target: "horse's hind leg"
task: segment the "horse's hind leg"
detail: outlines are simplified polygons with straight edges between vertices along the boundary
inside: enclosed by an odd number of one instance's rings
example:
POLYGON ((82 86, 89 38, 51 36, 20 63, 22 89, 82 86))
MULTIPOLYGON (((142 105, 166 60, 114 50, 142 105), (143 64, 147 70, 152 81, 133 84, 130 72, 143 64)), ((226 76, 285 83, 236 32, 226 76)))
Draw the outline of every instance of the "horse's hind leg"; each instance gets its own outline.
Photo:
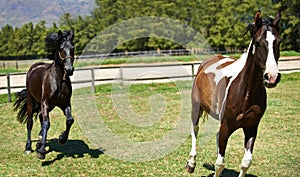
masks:
POLYGON ((244 143, 245 153, 242 161, 240 174, 239 175, 238 177, 244 177, 251 164, 252 160, 252 155, 254 144, 256 138, 257 132, 257 126, 256 126, 252 128, 245 128, 243 129, 245 137, 245 139, 244 143))
POLYGON ((189 156, 190 154, 190 158, 188 161, 186 165, 186 168, 189 173, 193 173, 196 165, 196 145, 197 137, 199 129, 199 124, 198 126, 199 120, 203 112, 203 110, 200 106, 200 103, 195 101, 193 101, 192 104, 192 111, 191 115, 192 121, 191 131, 192 145, 191 150, 189 156))
POLYGON ((27 139, 25 149, 25 153, 28 154, 32 153, 33 152, 32 148, 31 133, 33 125, 33 101, 30 96, 27 96, 27 117, 28 115, 27 124, 27 139))
POLYGON ((67 140, 69 135, 69 132, 73 123, 74 123, 74 120, 71 113, 71 106, 68 106, 64 109, 62 109, 66 117, 66 129, 59 137, 59 143, 62 144, 66 143, 67 140))
POLYGON ((25 153, 28 154, 32 153, 33 152, 32 147, 31 135, 31 131, 33 126, 33 122, 32 115, 30 116, 28 116, 27 125, 27 139, 25 149, 25 153))

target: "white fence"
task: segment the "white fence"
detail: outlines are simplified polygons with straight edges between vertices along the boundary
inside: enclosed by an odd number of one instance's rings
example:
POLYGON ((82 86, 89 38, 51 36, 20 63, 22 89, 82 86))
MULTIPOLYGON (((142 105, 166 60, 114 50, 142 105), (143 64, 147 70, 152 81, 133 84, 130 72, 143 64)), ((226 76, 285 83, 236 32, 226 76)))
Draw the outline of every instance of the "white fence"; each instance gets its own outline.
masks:
MULTIPOLYGON (((192 80, 196 73, 199 66, 200 62, 186 62, 180 63, 179 62, 175 63, 144 64, 120 65, 108 66, 104 66, 89 68, 80 68, 75 70, 74 74, 71 78, 73 88, 87 87, 91 87, 94 92, 95 89, 95 85, 106 83, 111 83, 115 81, 122 82, 146 83, 153 82, 168 82, 176 80, 192 80)), ((8 102, 11 102, 11 94, 25 88, 26 77, 26 73, 10 73, 6 74, 0 74, 0 94, 7 94, 8 102)), ((300 70, 300 58, 296 58, 292 59, 279 59, 279 66, 280 72, 294 72, 300 70)))

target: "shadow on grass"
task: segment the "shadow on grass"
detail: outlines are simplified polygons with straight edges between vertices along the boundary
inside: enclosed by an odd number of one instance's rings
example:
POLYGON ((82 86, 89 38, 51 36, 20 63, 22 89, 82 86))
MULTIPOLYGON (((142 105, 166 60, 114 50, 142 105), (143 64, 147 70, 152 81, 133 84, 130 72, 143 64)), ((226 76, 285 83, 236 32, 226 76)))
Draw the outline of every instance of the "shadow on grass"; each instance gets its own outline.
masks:
MULTIPOLYGON (((237 177, 239 174, 240 173, 236 171, 231 169, 227 169, 225 168, 222 172, 222 177, 237 177)), ((214 171, 214 165, 208 164, 209 163, 205 163, 204 162, 203 167, 209 170, 214 171)), ((259 177, 254 175, 248 174, 246 174, 245 177, 259 177)), ((211 174, 206 177, 213 177, 214 175, 214 173, 211 173, 211 174)), ((201 177, 205 177, 207 176, 203 176, 201 177)))
POLYGON ((104 150, 98 149, 90 149, 89 147, 84 141, 80 140, 69 140, 64 144, 63 145, 59 144, 57 139, 52 139, 48 141, 47 146, 49 147, 49 151, 47 153, 54 151, 56 152, 60 152, 55 159, 48 161, 46 161, 42 162, 42 166, 48 166, 55 162, 55 161, 63 159, 65 157, 80 158, 84 157, 84 154, 86 154, 90 155, 91 158, 98 158, 102 153, 103 155, 104 150))

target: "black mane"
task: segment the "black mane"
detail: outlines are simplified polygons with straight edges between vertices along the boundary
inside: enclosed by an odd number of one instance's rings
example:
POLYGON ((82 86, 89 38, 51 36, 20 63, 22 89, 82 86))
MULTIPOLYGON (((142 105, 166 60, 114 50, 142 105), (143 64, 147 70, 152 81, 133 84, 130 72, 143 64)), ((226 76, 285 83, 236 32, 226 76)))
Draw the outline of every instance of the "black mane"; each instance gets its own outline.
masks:
POLYGON ((69 37, 71 35, 71 31, 65 31, 61 32, 60 30, 57 32, 53 32, 48 34, 45 39, 45 47, 46 55, 48 59, 55 60, 55 53, 59 48, 60 45, 65 41, 70 40, 69 37))
POLYGON ((260 28, 257 28, 257 26, 262 26, 266 25, 267 27, 271 26, 275 26, 273 24, 273 18, 268 17, 263 19, 262 18, 262 23, 261 25, 257 25, 254 23, 247 24, 249 25, 247 26, 243 35, 245 35, 249 32, 247 31, 250 31, 250 34, 252 38, 260 28))

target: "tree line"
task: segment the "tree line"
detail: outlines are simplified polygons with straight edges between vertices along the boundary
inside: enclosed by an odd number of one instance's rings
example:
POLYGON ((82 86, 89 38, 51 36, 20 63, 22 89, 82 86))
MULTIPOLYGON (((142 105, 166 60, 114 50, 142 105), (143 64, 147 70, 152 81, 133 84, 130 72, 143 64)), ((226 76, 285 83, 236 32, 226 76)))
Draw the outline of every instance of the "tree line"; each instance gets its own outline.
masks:
POLYGON ((83 52, 98 53, 102 50, 100 46, 112 45, 111 51, 128 51, 184 48, 190 44, 195 32, 191 31, 187 31, 184 29, 192 29, 198 32, 214 50, 243 51, 249 43, 250 39, 250 35, 242 35, 248 23, 252 23, 255 12, 259 9, 262 11, 263 17, 274 17, 279 9, 282 13, 281 28, 280 32, 282 37, 281 50, 300 50, 300 1, 296 0, 269 0, 265 1, 257 0, 224 0, 220 1, 202 0, 195 1, 175 0, 156 1, 140 0, 129 0, 125 1, 117 0, 95 0, 96 5, 90 15, 84 16, 73 16, 68 13, 61 16, 59 22, 53 23, 50 27, 46 25, 46 21, 41 21, 36 24, 30 22, 18 27, 14 27, 8 24, 0 29, 0 56, 44 56, 44 39, 49 32, 53 32, 62 29, 69 30, 72 26, 75 30, 75 40, 76 54, 79 55, 83 52), (152 20, 149 24, 151 24, 150 31, 155 30, 159 35, 145 32, 150 29, 143 24, 149 23, 145 20, 153 19, 155 17, 159 17, 173 20, 179 24, 166 25, 159 21, 152 20), (101 45, 94 41, 101 32, 101 45), (142 23, 138 20, 130 20, 141 16, 142 23), (122 28, 128 29, 125 35, 124 32, 122 28), (182 42, 178 44, 178 39, 182 42))

